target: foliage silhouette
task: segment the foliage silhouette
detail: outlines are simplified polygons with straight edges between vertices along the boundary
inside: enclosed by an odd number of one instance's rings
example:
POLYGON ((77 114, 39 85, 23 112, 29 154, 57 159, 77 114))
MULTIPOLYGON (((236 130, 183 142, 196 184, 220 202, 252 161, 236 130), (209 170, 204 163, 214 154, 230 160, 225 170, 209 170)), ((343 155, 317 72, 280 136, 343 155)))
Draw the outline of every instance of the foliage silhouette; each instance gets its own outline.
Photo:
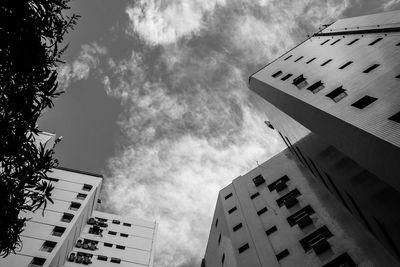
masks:
POLYGON ((62 93, 57 91, 57 64, 63 62, 59 59, 67 47, 59 48, 63 40, 63 36, 75 25, 79 16, 75 15, 67 16, 62 13, 69 9, 69 0, 5 0, 0 2, 0 172, 0 256, 5 257, 22 246, 20 236, 27 220, 28 212, 34 212, 41 208, 45 209, 48 201, 52 203, 51 194, 54 187, 51 183, 44 180, 50 170, 58 165, 57 160, 53 158, 54 153, 53 148, 49 149, 37 144, 35 138, 39 132, 37 121, 40 115, 45 109, 53 107, 53 100, 62 93))

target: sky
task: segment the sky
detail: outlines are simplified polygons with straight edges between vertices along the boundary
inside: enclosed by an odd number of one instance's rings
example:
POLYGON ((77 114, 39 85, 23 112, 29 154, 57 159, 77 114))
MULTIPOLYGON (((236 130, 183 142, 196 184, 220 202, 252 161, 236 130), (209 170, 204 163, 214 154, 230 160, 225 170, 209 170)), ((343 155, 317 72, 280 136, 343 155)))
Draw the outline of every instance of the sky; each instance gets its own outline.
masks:
POLYGON ((55 102, 55 107, 44 114, 38 123, 42 129, 64 137, 56 149, 56 155, 62 166, 105 175, 102 190, 103 210, 126 216, 155 220, 159 223, 156 249, 155 266, 169 266, 186 267, 199 266, 204 253, 218 192, 235 178, 251 170, 285 148, 277 135, 263 124, 267 117, 262 108, 263 101, 248 89, 248 76, 318 30, 321 25, 342 18, 400 9, 400 0, 208 0, 138 0, 134 1, 86 0, 71 2, 71 12, 81 15, 78 25, 65 38, 69 45, 63 59, 66 63, 59 67, 59 87, 66 92, 55 102))

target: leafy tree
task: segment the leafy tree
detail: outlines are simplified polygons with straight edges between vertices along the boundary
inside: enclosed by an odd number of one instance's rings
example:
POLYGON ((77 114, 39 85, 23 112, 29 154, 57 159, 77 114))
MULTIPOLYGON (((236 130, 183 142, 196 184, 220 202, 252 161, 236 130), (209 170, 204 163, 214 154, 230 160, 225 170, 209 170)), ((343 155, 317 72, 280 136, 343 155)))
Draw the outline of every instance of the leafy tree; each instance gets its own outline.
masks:
POLYGON ((57 65, 62 62, 60 58, 67 46, 59 49, 64 35, 77 23, 78 15, 68 16, 62 13, 69 9, 69 0, 1 0, 0 5, 0 255, 5 257, 22 246, 20 236, 28 219, 24 218, 24 211, 36 211, 43 206, 43 213, 48 201, 52 202, 51 195, 54 186, 45 180, 50 169, 57 166, 58 162, 53 157, 54 153, 53 148, 48 149, 35 143, 35 136, 39 133, 37 122, 40 115, 45 109, 53 107, 53 100, 61 94, 57 90, 57 65))

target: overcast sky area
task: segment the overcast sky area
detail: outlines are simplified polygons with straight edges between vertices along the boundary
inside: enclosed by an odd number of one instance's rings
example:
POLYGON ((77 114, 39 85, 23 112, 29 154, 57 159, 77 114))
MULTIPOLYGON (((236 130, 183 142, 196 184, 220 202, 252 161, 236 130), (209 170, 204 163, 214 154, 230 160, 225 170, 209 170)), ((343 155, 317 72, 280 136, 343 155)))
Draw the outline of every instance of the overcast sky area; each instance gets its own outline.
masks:
POLYGON ((321 25, 342 18, 400 9, 400 0, 170 0, 166 1, 146 0, 126 1, 86 0, 71 2, 72 11, 82 16, 75 29, 65 37, 70 45, 64 57, 66 64, 60 67, 60 85, 66 91, 55 103, 55 107, 44 114, 39 123, 42 129, 65 137, 56 149, 61 166, 104 174, 102 209, 119 215, 155 220, 159 223, 156 251, 155 266, 199 267, 204 253, 218 192, 235 178, 249 171, 283 149, 284 145, 275 133, 265 126, 266 115, 262 110, 263 102, 247 88, 249 75, 317 31, 321 25))

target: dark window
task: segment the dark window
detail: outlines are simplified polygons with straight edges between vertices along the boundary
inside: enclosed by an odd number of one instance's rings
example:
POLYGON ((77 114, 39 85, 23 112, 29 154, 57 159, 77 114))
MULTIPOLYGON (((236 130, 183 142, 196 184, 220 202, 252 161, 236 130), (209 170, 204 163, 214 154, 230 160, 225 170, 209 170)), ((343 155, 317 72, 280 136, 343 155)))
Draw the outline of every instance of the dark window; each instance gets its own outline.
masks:
POLYGON ((34 267, 43 266, 46 260, 45 258, 35 257, 34 257, 28 267, 34 267))
POLYGON ((117 250, 118 249, 125 250, 125 246, 120 245, 116 245, 117 250))
POLYGON ((262 175, 258 175, 258 176, 252 179, 256 187, 257 187, 263 184, 264 182, 265 184, 265 180, 262 175))
POLYGON ((354 39, 354 40, 347 44, 349 46, 353 44, 359 40, 360 39, 354 39))
POLYGON ((321 66, 325 66, 326 65, 332 61, 332 59, 330 59, 326 61, 322 64, 321 65, 321 66))
POLYGON ((325 88, 323 83, 321 82, 323 81, 319 81, 315 83, 308 87, 307 90, 308 90, 314 93, 314 94, 325 88))
POLYGON ((345 97, 347 96, 346 89, 342 89, 344 88, 341 86, 328 93, 326 96, 330 98, 335 102, 339 102, 341 100, 345 97))
POLYGON ((131 227, 131 224, 129 223, 123 223, 123 226, 131 227))
POLYGON ((74 217, 74 215, 69 213, 64 213, 61 219, 62 222, 67 222, 67 223, 71 222, 74 217))
POLYGON ((281 71, 279 71, 275 73, 271 76, 275 78, 276 78, 283 74, 283 72, 281 71))
POLYGON ((379 38, 375 40, 368 45, 371 46, 372 46, 382 40, 384 38, 379 38))
POLYGON ((299 76, 292 81, 293 85, 294 85, 300 89, 301 89, 308 85, 308 84, 305 77, 302 75, 299 76))
POLYGON ((281 79, 281 80, 285 81, 285 80, 289 79, 292 75, 293 74, 288 74, 281 79))
POLYGON ((113 245, 110 243, 104 243, 104 246, 108 247, 112 247, 113 245))
POLYGON ((112 257, 111 258, 110 262, 117 263, 119 264, 121 261, 121 259, 112 257))
POLYGON ((399 112, 395 114, 390 117, 389 116, 389 120, 391 120, 395 122, 400 123, 400 112, 399 112))
POLYGON ((254 193, 253 196, 252 194, 250 198, 253 199, 260 195, 259 192, 254 193))
POLYGON ((396 46, 400 46, 400 43, 397 43, 396 46))
MULTIPOLYGON (((292 199, 296 199, 297 196, 301 195, 301 194, 298 189, 294 189, 280 198, 276 200, 277 203, 279 207, 283 206, 284 205, 292 205, 295 201, 292 199)), ((294 203, 295 204, 298 202, 294 203)))
POLYGON ((242 226, 242 223, 241 223, 237 224, 237 225, 233 227, 233 231, 235 232, 241 228, 242 228, 243 224, 242 226))
POLYGON ((238 249, 239 253, 241 253, 250 248, 249 247, 248 243, 247 242, 246 244, 245 244, 238 249))
POLYGON ((262 210, 257 211, 257 215, 259 215, 259 216, 266 212, 267 212, 267 208, 265 207, 261 209, 262 210))
POLYGON ((59 226, 55 226, 53 229, 52 234, 54 236, 63 236, 61 235, 65 232, 66 228, 64 227, 59 226))
POLYGON ((107 256, 99 255, 98 255, 97 259, 103 261, 107 261, 108 257, 107 256))
POLYGON ((400 75, 397 75, 396 78, 400 79, 400 75))
POLYGON ((301 209, 293 214, 287 218, 287 220, 290 226, 292 227, 297 224, 298 224, 300 228, 303 228, 312 223, 312 221, 310 217, 310 215, 315 213, 315 212, 310 205, 307 205, 307 206, 301 209))
POLYGON ((58 178, 48 177, 44 177, 46 178, 42 178, 53 182, 57 182, 60 180, 58 178))
POLYGON ((277 260, 279 261, 285 257, 289 255, 289 251, 286 249, 276 255, 277 260))
POLYGON ((292 55, 290 55, 284 59, 285 61, 292 57, 292 55))
POLYGON ((377 219, 374 216, 374 218, 380 229, 384 235, 387 241, 398 258, 400 258, 400 252, 395 243, 393 239, 392 240, 392 235, 390 234, 386 228, 383 223, 382 223, 377 219))
POLYGON ((232 196, 232 193, 229 193, 229 194, 225 196, 225 200, 226 200, 232 196))
POLYGON ((218 243, 219 245, 221 241, 221 234, 219 234, 218 243))
POLYGON ((326 43, 330 41, 330 39, 327 40, 320 44, 320 45, 324 45, 326 43))
POLYGON ((301 56, 298 58, 293 62, 297 62, 303 58, 303 56, 301 56))
POLYGON ((237 210, 237 207, 235 206, 229 210, 228 213, 230 214, 237 210))
POLYGON ((333 235, 326 226, 323 226, 313 232, 299 241, 305 251, 309 251, 310 249, 314 249, 314 251, 318 254, 322 253, 324 251, 330 247, 329 243, 327 243, 327 239, 333 236, 333 235))
POLYGON ((340 67, 339 68, 339 69, 343 69, 347 67, 348 66, 353 63, 353 61, 349 61, 340 67))
POLYGON ((76 211, 80 208, 81 204, 76 202, 71 202, 70 206, 69 207, 70 210, 76 211))
POLYGON ((355 267, 357 266, 355 263, 347 253, 344 253, 342 254, 326 264, 321 267, 355 267))
POLYGON ((224 264, 225 259, 225 255, 224 252, 221 260, 221 263, 224 264))
POLYGON ((339 39, 330 44, 331 46, 334 45, 340 41, 342 39, 339 39))
POLYGON ((218 225, 218 218, 217 218, 215 223, 215 227, 219 226, 218 225))
POLYGON ((287 184, 285 183, 289 181, 289 177, 286 175, 285 175, 281 177, 274 182, 269 185, 268 186, 269 191, 272 192, 274 190, 280 191, 284 188, 286 187, 282 186, 287 184))
POLYGON ((102 222, 107 222, 107 219, 101 218, 99 217, 95 217, 96 219, 102 222))
POLYGON ((120 233, 120 236, 123 237, 128 237, 129 235, 125 233, 120 233))
POLYGON ((112 220, 113 225, 114 224, 118 224, 119 226, 120 222, 119 220, 112 220))
POLYGON ((377 100, 377 98, 369 96, 365 96, 363 97, 352 104, 350 104, 354 107, 359 108, 357 109, 362 109, 371 104, 377 100))
POLYGON ((375 64, 371 66, 370 67, 363 71, 363 73, 368 73, 373 70, 379 66, 381 65, 379 64, 375 64))
POLYGON ((114 231, 108 231, 108 234, 112 235, 116 235, 117 233, 114 231))
POLYGON ((84 184, 83 189, 85 191, 90 191, 91 190, 93 186, 89 184, 84 184))
POLYGON ((306 62, 306 64, 308 64, 315 60, 317 58, 315 57, 306 62))
POLYGON ((78 194, 76 198, 81 200, 85 200, 87 196, 87 194, 79 193, 78 194))
POLYGON ((55 247, 57 243, 52 241, 48 241, 46 240, 43 244, 41 248, 41 251, 49 252, 53 252, 52 251, 55 247))
POLYGON ((277 227, 275 226, 272 227, 267 230, 266 229, 266 234, 267 236, 272 234, 273 233, 277 231, 277 227))

